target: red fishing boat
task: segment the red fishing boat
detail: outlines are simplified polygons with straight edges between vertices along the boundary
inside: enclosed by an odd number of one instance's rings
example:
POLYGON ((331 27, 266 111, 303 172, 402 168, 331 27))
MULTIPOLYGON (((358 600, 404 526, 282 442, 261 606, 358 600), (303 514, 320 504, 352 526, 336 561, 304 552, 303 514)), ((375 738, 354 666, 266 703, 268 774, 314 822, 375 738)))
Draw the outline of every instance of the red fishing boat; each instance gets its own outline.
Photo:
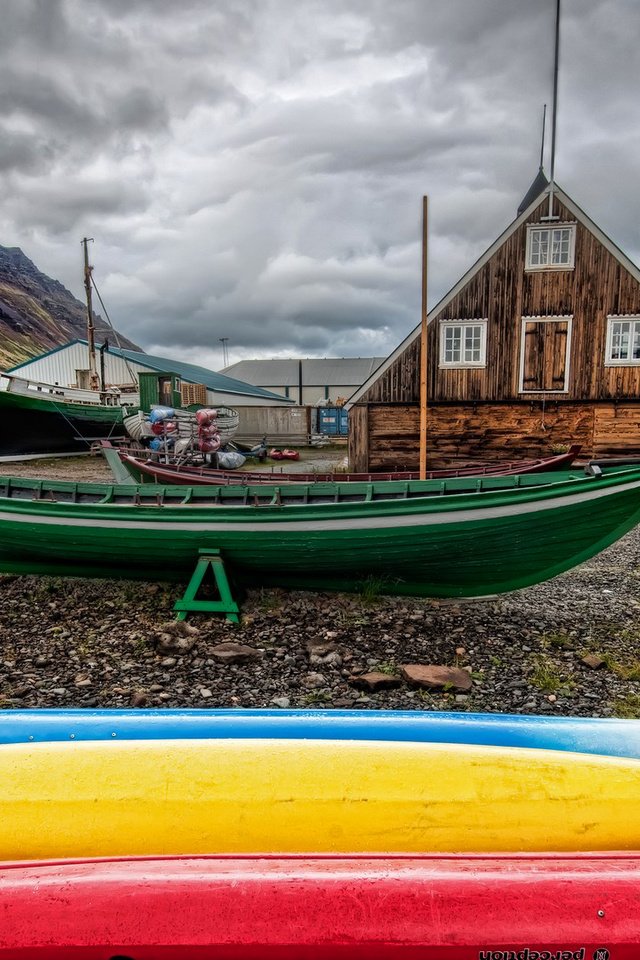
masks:
MULTIPOLYGON (((419 473, 402 471, 379 473, 343 473, 252 471, 225 471, 206 466, 197 466, 178 463, 162 462, 158 459, 137 455, 122 449, 116 450, 107 442, 103 442, 103 451, 114 473, 120 472, 120 479, 187 485, 239 483, 247 484, 283 482, 373 482, 395 480, 419 480, 419 473), (122 465, 128 473, 128 478, 122 470, 122 465)), ((463 467, 428 471, 425 479, 442 479, 456 477, 506 476, 510 475, 547 472, 568 468, 577 457, 581 449, 580 445, 573 445, 567 452, 545 458, 487 463, 481 466, 463 467)))

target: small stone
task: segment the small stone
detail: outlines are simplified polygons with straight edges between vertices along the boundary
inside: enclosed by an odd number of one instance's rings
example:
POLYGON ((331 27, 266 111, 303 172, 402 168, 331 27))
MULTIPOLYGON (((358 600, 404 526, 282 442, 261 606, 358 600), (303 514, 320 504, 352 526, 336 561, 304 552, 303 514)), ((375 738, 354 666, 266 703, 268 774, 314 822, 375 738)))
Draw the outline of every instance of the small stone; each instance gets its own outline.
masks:
POLYGON ((88 687, 92 685, 92 681, 89 677, 85 677, 75 681, 75 686, 81 688, 88 687))
POLYGON ((283 696, 281 697, 274 697, 270 702, 275 706, 282 709, 286 709, 290 707, 291 701, 289 697, 283 696))
POLYGON ((455 654, 456 652, 456 656, 460 657, 465 655, 466 651, 465 647, 459 646, 461 647, 456 647, 455 654))
POLYGON ((310 655, 309 660, 311 665, 341 666, 343 662, 343 658, 336 650, 324 656, 317 656, 313 654, 310 655))
POLYGON ((321 659, 338 650, 337 644, 333 640, 321 639, 313 639, 306 642, 306 648, 311 659, 317 658, 321 659))
POLYGON ((450 687, 455 690, 466 691, 472 688, 473 682, 468 670, 444 666, 419 664, 405 664, 400 667, 400 673, 408 682, 416 686, 429 689, 442 689, 446 687, 450 687))
POLYGON ((549 702, 555 703, 557 700, 557 696, 554 694, 550 694, 547 698, 549 702))
POLYGON ((304 687, 313 689, 321 687, 326 684, 326 679, 324 675, 316 672, 311 672, 302 678, 302 684, 304 687))
POLYGON ((208 699, 212 697, 213 695, 212 691, 210 689, 206 688, 201 688, 199 691, 200 696, 204 699, 208 699))
POLYGON ((143 690, 134 691, 131 697, 130 702, 131 707, 135 708, 144 706, 148 702, 148 698, 147 693, 143 690))
POLYGON ((199 635, 199 630, 183 621, 176 620, 165 623, 160 626, 158 635, 155 638, 156 646, 159 653, 185 652, 191 650, 195 644, 199 635))
POLYGON ((373 671, 368 673, 349 677, 349 684, 359 689, 373 691, 396 688, 400 686, 402 681, 400 677, 376 671, 373 671))
POLYGON ((260 656, 259 651, 254 648, 244 644, 229 641, 221 643, 213 647, 210 652, 218 660, 230 664, 239 664, 246 663, 258 658, 260 656))
POLYGON ((604 667, 606 664, 606 660, 597 654, 589 653, 581 658, 581 662, 590 668, 595 670, 604 667))

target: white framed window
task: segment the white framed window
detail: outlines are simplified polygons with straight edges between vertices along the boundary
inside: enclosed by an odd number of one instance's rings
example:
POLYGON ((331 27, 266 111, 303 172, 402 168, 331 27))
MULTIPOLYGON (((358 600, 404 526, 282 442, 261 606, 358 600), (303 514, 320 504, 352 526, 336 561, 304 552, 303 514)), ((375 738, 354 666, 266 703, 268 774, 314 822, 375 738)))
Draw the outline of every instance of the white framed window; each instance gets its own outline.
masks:
POLYGON ((527 226, 526 270, 547 270, 570 269, 574 268, 576 224, 564 224, 544 226, 538 224, 531 224, 527 226))
POLYGON ((632 316, 618 317, 607 317, 607 335, 605 364, 610 366, 623 365, 627 366, 640 365, 640 316, 632 316))
POLYGON ((486 366, 486 342, 487 320, 446 320, 440 322, 440 357, 439 366, 449 368, 480 367, 486 366))

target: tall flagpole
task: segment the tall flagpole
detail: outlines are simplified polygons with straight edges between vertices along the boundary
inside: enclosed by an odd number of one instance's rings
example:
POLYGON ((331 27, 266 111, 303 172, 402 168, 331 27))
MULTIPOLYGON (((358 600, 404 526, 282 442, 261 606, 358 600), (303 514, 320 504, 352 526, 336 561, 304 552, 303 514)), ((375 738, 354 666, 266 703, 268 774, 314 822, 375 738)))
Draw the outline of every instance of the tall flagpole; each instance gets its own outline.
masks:
POLYGON ((556 0, 555 44, 554 59, 553 82, 553 98, 551 132, 550 182, 548 215, 545 219, 559 219, 553 216, 553 200, 555 169, 556 133, 559 62, 560 20, 560 0, 556 0))
POLYGON ((423 200, 422 249, 422 295, 421 318, 420 366, 420 479, 426 479, 426 470, 427 456, 426 452, 427 440, 427 378, 428 374, 427 355, 427 237, 428 215, 428 198, 424 195, 423 200))

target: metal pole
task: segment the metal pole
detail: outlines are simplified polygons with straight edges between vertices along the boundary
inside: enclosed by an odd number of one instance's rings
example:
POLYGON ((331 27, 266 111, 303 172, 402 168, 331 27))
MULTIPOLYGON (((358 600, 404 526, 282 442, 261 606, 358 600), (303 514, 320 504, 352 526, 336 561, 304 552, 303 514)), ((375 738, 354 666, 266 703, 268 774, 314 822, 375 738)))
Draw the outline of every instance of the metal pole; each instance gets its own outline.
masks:
POLYGON ((226 337, 218 338, 222 344, 223 354, 223 366, 225 369, 228 365, 228 353, 227 344, 228 338, 226 337))
POLYGON ((84 238, 81 242, 84 248, 84 282, 86 294, 87 310, 87 334, 89 361, 90 390, 100 390, 100 384, 97 370, 95 344, 95 331, 92 304, 92 291, 91 274, 93 267, 89 265, 88 252, 88 242, 93 242, 93 238, 84 238))
POLYGON ((428 198, 424 195, 423 200, 422 249, 422 287, 420 361, 420 479, 426 479, 426 471, 427 455, 426 451, 427 439, 427 236, 428 214, 428 198))
POLYGON ((560 19, 560 0, 556 0, 555 48, 554 61, 553 88, 552 127, 550 171, 550 181, 549 202, 548 219, 553 219, 553 196, 555 168, 556 128, 559 63, 559 41, 560 19))

